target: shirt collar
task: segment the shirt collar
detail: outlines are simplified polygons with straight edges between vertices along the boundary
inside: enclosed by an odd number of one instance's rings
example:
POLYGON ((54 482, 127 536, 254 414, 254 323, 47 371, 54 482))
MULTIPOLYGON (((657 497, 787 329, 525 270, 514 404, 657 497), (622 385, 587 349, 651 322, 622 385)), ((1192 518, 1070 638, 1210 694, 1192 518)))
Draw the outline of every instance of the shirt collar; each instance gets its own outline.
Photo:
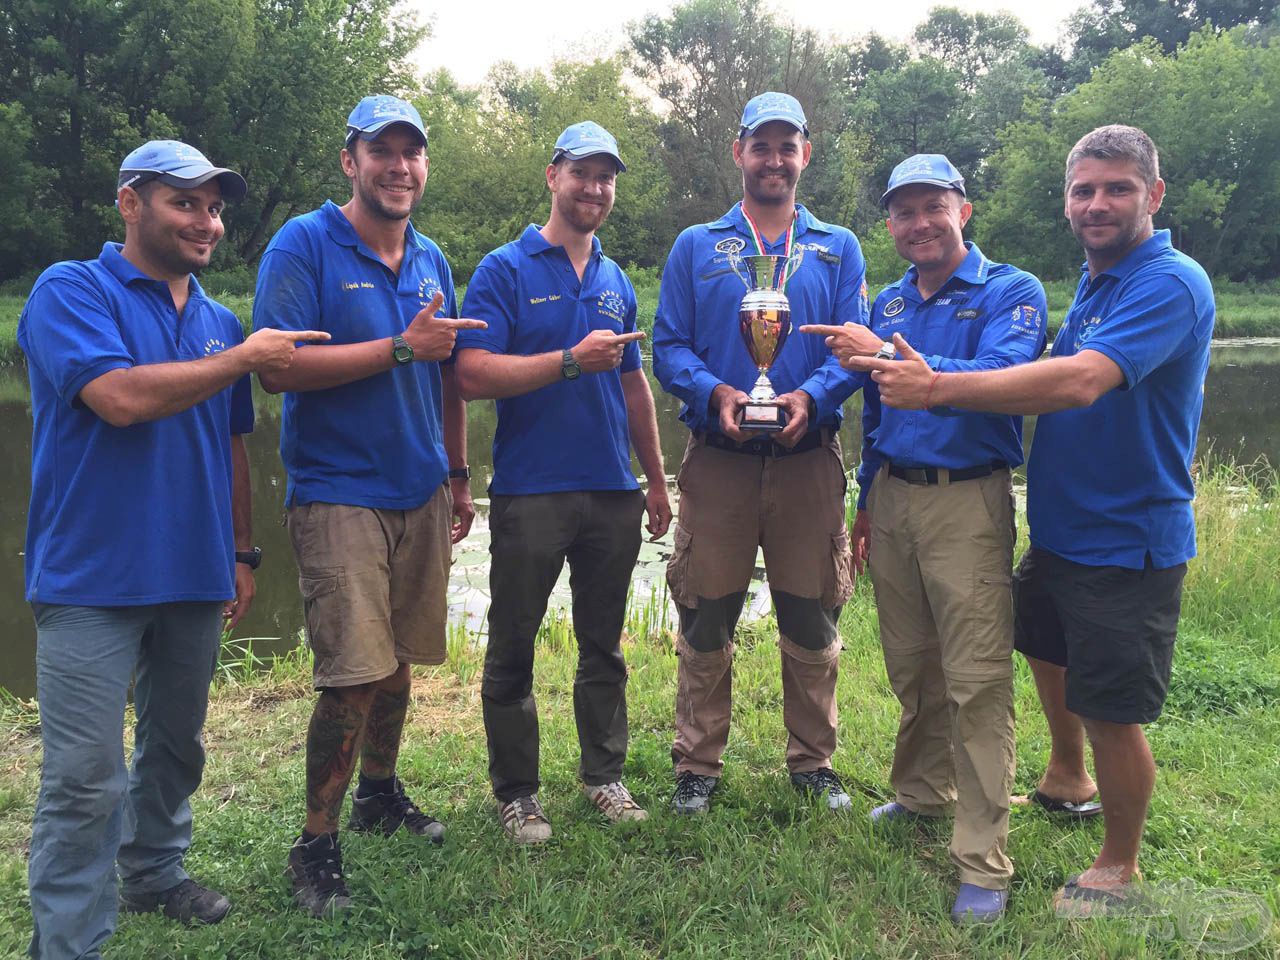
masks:
MULTIPOLYGON (((330 237, 338 244, 360 250, 373 259, 378 259, 363 241, 340 207, 331 200, 327 200, 320 210, 330 237)), ((405 235, 406 255, 411 250, 425 250, 425 244, 421 234, 417 231, 411 220, 406 222, 405 235)))
MULTIPOLYGON (((971 285, 985 285, 990 275, 990 262, 973 241, 965 241, 967 252, 966 257, 946 281, 942 284, 934 295, 935 297, 944 290, 955 280, 960 280, 971 285)), ((913 265, 908 268, 900 282, 901 288, 911 291, 918 297, 918 288, 916 284, 918 277, 918 268, 913 265)))
MULTIPOLYGON (((526 227, 518 241, 521 253, 530 257, 545 253, 552 250, 563 250, 563 247, 551 245, 541 233, 541 226, 531 223, 526 227)), ((602 255, 602 249, 598 236, 592 235, 592 259, 602 255)))
MULTIPOLYGON (((167 291, 168 285, 166 281, 155 279, 142 271, 122 254, 123 244, 109 241, 104 244, 99 260, 106 269, 125 287, 135 283, 145 283, 164 286, 167 291)), ((206 298, 204 292, 194 274, 188 274, 189 289, 188 297, 206 298)))
MULTIPOLYGON (((751 235, 751 229, 742 210, 742 205, 739 201, 721 217, 707 225, 710 230, 734 229, 746 234, 751 235)), ((830 234, 834 231, 830 225, 816 218, 802 204, 796 204, 797 236, 811 231, 830 234)))
MULTIPOLYGON (((1118 263, 1108 269, 1099 272, 1098 276, 1107 275, 1122 280, 1143 264, 1171 248, 1171 231, 1167 229, 1153 231, 1153 235, 1135 248, 1118 263)), ((1088 274, 1088 265, 1087 260, 1081 267, 1083 273, 1088 274)))

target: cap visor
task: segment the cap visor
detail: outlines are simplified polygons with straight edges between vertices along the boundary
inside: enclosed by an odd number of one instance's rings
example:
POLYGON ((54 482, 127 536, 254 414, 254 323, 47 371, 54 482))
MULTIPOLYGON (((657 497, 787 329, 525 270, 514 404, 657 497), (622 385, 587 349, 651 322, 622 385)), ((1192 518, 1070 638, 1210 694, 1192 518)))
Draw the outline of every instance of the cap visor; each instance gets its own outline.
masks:
MULTIPOLYGON (((416 133, 422 140, 423 144, 427 144, 427 136, 425 132, 410 121, 403 119, 394 119, 378 122, 364 129, 356 131, 363 140, 370 141, 376 139, 384 130, 394 125, 401 125, 416 133)), ((348 137, 352 131, 350 127, 348 137)))
POLYGON ((794 118, 789 115, 766 115, 757 119, 753 124, 742 128, 742 135, 751 135, 760 127, 770 122, 779 121, 786 123, 808 136, 807 125, 797 124, 794 118))
POLYGON ((199 170, 199 173, 193 171, 190 176, 183 176, 184 170, 165 173, 155 177, 157 181, 179 188, 190 188, 202 185, 212 179, 217 179, 223 198, 227 200, 236 201, 243 199, 247 192, 247 184, 243 177, 234 171, 224 168, 194 168, 199 170))
POLYGON ((886 205, 889 198, 893 193, 905 187, 915 185, 928 185, 946 189, 955 190, 967 199, 967 194, 963 187, 950 182, 931 179, 921 179, 906 182, 898 185, 885 192, 882 196, 880 202, 882 207, 886 205))
POLYGON ((626 166, 617 155, 606 150, 595 151, 578 153, 565 150, 560 150, 557 157, 553 159, 566 158, 574 160, 581 160, 593 156, 607 156, 614 161, 617 166, 619 172, 626 172, 626 166))

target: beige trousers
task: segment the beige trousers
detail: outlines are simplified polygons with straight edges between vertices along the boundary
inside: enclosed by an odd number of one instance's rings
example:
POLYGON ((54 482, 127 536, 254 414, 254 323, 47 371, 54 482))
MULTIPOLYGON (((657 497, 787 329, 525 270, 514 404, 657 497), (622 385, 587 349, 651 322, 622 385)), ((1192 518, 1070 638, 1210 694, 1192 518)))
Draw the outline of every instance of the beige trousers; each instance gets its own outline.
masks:
POLYGON ((870 569, 878 608, 881 639, 889 680, 902 706, 891 778, 898 802, 925 816, 942 816, 954 804, 955 821, 950 851, 962 881, 990 889, 1005 889, 1013 869, 1006 853, 1009 805, 1015 762, 1012 687, 1012 614, 1011 575, 1015 525, 1009 470, 1000 470, 985 478, 916 486, 890 476, 886 467, 876 475, 868 501, 871 530, 870 569))

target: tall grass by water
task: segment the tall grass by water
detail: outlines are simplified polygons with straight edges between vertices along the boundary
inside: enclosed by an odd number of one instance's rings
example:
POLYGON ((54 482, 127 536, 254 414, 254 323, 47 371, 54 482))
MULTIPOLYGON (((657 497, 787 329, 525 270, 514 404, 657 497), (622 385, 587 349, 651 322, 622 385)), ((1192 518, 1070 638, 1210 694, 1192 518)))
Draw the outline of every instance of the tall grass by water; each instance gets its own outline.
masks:
MULTIPOLYGON (((572 693, 576 648, 564 614, 549 616, 538 638, 536 681, 542 739, 542 797, 557 834, 542 850, 517 850, 502 837, 489 791, 478 687, 484 650, 464 628, 452 628, 445 665, 415 671, 415 693, 398 772, 421 805, 447 822, 448 840, 440 850, 404 835, 385 840, 343 835, 349 882, 359 905, 342 921, 314 922, 293 909, 280 871, 303 817, 304 737, 313 698, 306 651, 223 670, 215 687, 207 729, 209 761, 204 784, 194 799, 196 839, 187 864, 198 878, 228 892, 236 909, 217 927, 184 929, 156 917, 125 917, 110 947, 113 960, 168 958, 762 958, 1191 958, 1201 955, 1185 930, 1156 920, 1069 922, 1051 916, 1049 898, 1069 874, 1088 866, 1101 840, 1101 824, 1063 825, 1031 807, 1014 807, 1008 847, 1016 867, 1009 917, 989 929, 956 929, 947 916, 956 881, 947 857, 948 824, 872 831, 865 815, 886 797, 898 707, 885 680, 869 586, 861 579, 841 621, 840 746, 833 763, 856 797, 853 814, 837 818, 798 799, 786 781, 776 628, 770 617, 741 629, 733 676, 735 709, 723 784, 710 815, 686 821, 667 814, 676 658, 658 599, 637 592, 628 615, 630 750, 625 779, 653 817, 646 823, 607 828, 579 794, 572 693)), ((1173 683, 1165 716, 1147 729, 1160 770, 1144 845, 1143 871, 1152 883, 1190 883, 1200 909, 1227 891, 1258 895, 1280 917, 1280 577, 1280 494, 1272 472, 1219 463, 1199 469, 1200 556, 1189 569, 1173 683)), ((37 715, 31 703, 0 702, 0 956, 18 956, 29 930, 24 859, 38 771, 37 715)), ((1028 672, 1017 664, 1018 791, 1033 788, 1044 766, 1049 739, 1028 672)), ((1280 943, 1274 934, 1237 955, 1254 960, 1274 958, 1280 943)))

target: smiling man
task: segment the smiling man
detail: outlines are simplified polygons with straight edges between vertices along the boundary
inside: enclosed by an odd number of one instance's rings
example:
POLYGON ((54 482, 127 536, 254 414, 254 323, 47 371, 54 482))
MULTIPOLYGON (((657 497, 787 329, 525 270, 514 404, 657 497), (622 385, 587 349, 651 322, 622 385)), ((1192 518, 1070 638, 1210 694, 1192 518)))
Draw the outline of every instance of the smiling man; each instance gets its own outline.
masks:
POLYGON ((595 234, 613 207, 617 175, 625 171, 614 136, 598 124, 588 120, 568 127, 558 139, 545 174, 552 207, 546 226, 528 225, 522 236, 485 256, 468 286, 464 312, 488 322, 488 328, 459 336, 458 377, 464 397, 498 400, 490 517, 491 549, 489 633, 481 692, 493 787, 504 832, 518 843, 539 843, 551 837, 551 826, 537 797, 539 745, 537 711, 532 691, 534 643, 551 592, 567 558, 570 567, 574 632, 580 650, 573 702, 581 751, 580 775, 586 796, 610 822, 646 818, 621 781, 628 740, 625 692, 627 672, 620 644, 630 580, 641 543, 641 512, 648 510, 647 528, 654 540, 665 533, 671 518, 653 401, 637 343, 635 290, 622 270, 603 253, 595 234), (632 447, 648 480, 648 495, 641 493, 629 461, 632 447))
POLYGON ((100 957, 119 910, 157 912, 183 922, 216 923, 231 909, 229 899, 190 878, 182 865, 193 835, 189 798, 200 783, 205 757, 201 734, 222 628, 240 621, 254 596, 248 463, 242 436, 254 426, 249 372, 287 369, 298 341, 328 339, 325 333, 262 331, 244 340, 240 323, 226 308, 206 297, 192 273, 207 266, 224 231, 223 205, 246 194, 245 180, 180 141, 151 141, 129 154, 121 165, 116 201, 126 240, 105 245, 97 260, 54 264, 37 279, 19 321, 18 340, 28 360, 33 412, 32 489, 25 556, 27 593, 37 624, 36 666, 43 762, 30 848, 31 956, 45 960, 100 957), (124 718, 131 682, 136 720, 132 765, 126 768, 122 745, 124 718))
POLYGON ((351 199, 288 221, 274 237, 261 263, 254 306, 254 327, 291 331, 314 326, 332 334, 332 343, 298 351, 295 368, 259 378, 267 391, 286 392, 280 450, 288 475, 287 520, 298 563, 308 641, 314 654, 313 685, 320 691, 307 734, 306 827, 290 852, 287 868, 298 904, 317 917, 349 906, 338 839, 338 816, 358 758, 361 770, 348 825, 352 830, 390 835, 400 828, 442 844, 444 827, 410 801, 395 769, 410 695, 410 664, 439 664, 445 657, 446 592, 452 546, 468 532, 474 513, 467 484, 465 410, 449 362, 458 329, 485 325, 457 318, 451 272, 438 246, 415 230, 409 219, 422 197, 428 170, 426 130, 415 107, 385 94, 364 98, 349 115, 341 163, 352 189, 351 199))
POLYGON ((817 337, 789 336, 768 373, 788 416, 785 428, 769 436, 744 432, 738 420, 758 372, 740 337, 738 311, 745 292, 728 259, 743 252, 784 257, 803 246, 802 264, 785 284, 794 323, 866 322, 865 264, 858 241, 849 230, 821 222, 796 201, 796 187, 812 151, 802 105, 791 95, 769 91, 747 102, 731 154, 742 175, 743 199, 718 220, 687 228, 676 240, 664 268, 654 332, 654 370, 665 389, 684 402, 681 418, 692 432, 678 478, 681 495, 674 547, 666 575, 680 618, 673 810, 687 815, 705 812, 719 780, 730 726, 733 638, 761 546, 779 627, 784 721, 789 735, 785 761, 794 787, 836 811, 848 809, 852 802, 830 764, 837 743, 835 689, 841 645, 836 623, 853 586, 844 505, 845 479, 838 437, 842 403, 861 382, 842 370, 817 337))
POLYGON ((884 404, 906 410, 958 408, 1008 414, 1040 413, 1028 469, 1028 512, 1031 545, 1015 575, 1015 647, 1028 658, 1052 735, 1052 753, 1039 791, 1054 796, 1087 796, 1091 785, 1083 763, 1085 733, 1092 745, 1106 829, 1103 847, 1089 870, 1071 879, 1056 897, 1060 914, 1099 915, 1125 896, 1126 886, 1137 875, 1140 843, 1156 771, 1142 725, 1158 719, 1167 693, 1186 562, 1196 553, 1191 474, 1215 313, 1212 286, 1202 267, 1172 247, 1168 230, 1154 231, 1153 218, 1165 195, 1155 146, 1143 130, 1114 124, 1096 129, 1076 142, 1066 161, 1065 214, 1086 255, 1083 275, 1049 360, 1005 370, 950 371, 894 335, 900 361, 844 355, 851 368, 872 371, 884 404))
MULTIPOLYGON (((952 911, 956 920, 995 920, 1004 910, 1012 865, 1005 852, 1014 761, 1012 666, 1013 614, 1010 575, 1015 537, 1011 469, 1022 462, 1021 417, 939 410, 924 412, 883 407, 874 381, 864 387, 863 442, 853 548, 858 565, 869 564, 887 673, 902 708, 891 779, 896 799, 871 812, 875 822, 955 814, 950 853, 962 883, 952 911)), ((962 232, 972 213, 961 174, 943 154, 922 154, 903 160, 892 172, 882 200, 898 254, 913 265, 875 298, 869 329, 858 325, 801 327, 803 332, 825 334, 837 354, 876 354, 895 332, 914 343, 938 370, 995 370, 1037 358, 1045 346, 1045 294, 1038 279, 1014 267, 990 261, 962 232)))

